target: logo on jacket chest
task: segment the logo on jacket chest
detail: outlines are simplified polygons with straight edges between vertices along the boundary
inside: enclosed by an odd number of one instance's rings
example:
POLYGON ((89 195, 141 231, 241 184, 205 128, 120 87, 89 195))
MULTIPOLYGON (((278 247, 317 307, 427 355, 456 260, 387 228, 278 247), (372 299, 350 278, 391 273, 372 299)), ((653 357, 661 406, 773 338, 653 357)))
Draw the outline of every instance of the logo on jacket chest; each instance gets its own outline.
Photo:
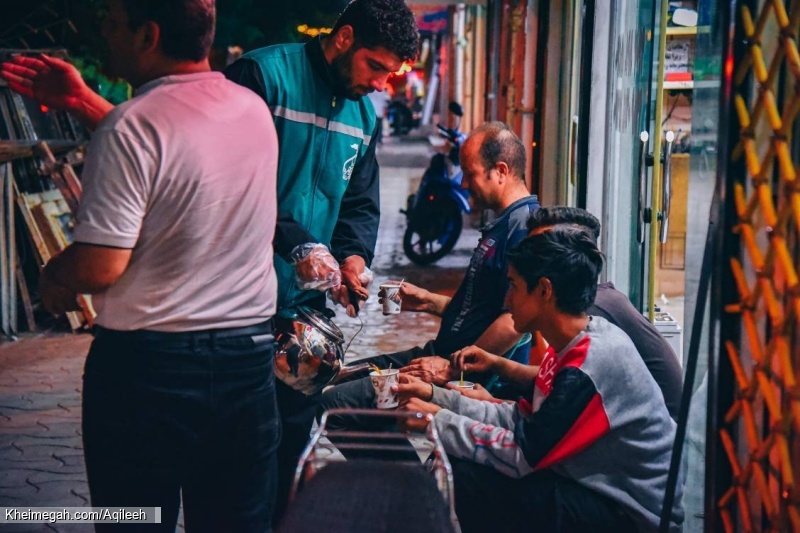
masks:
POLYGON ((349 181, 352 175, 355 165, 357 159, 359 154, 359 144, 354 143, 349 146, 355 151, 354 155, 346 160, 345 161, 342 168, 342 180, 349 181))
POLYGON ((536 387, 542 392, 545 397, 549 394, 552 389, 553 380, 557 370, 557 357, 555 351, 550 347, 549 347, 543 360, 537 377, 535 381, 536 387))

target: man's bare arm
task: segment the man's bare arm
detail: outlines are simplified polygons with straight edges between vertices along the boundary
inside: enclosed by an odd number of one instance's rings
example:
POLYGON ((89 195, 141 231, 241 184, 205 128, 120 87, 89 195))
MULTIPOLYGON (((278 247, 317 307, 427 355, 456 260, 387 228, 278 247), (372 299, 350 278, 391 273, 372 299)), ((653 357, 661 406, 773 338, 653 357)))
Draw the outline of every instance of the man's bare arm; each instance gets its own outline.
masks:
MULTIPOLYGON (((441 317, 452 298, 447 296, 431 292, 408 282, 404 281, 400 288, 400 295, 402 299, 402 310, 406 311, 425 312, 441 317)), ((379 292, 379 298, 384 296, 379 292)))
POLYGON ((528 387, 533 384, 539 370, 538 366, 525 365, 488 352, 474 345, 465 348, 454 353, 452 357, 453 368, 467 372, 494 372, 507 381, 515 383, 523 387, 528 387))
POLYGON ((133 250, 76 243, 71 245, 47 264, 42 275, 51 279, 59 285, 72 291, 77 294, 92 294, 102 292, 118 281, 127 267, 133 250))
POLYGON ((492 354, 505 354, 515 346, 522 336, 521 334, 514 329, 513 321, 510 313, 503 313, 493 322, 475 342, 474 345, 492 354))

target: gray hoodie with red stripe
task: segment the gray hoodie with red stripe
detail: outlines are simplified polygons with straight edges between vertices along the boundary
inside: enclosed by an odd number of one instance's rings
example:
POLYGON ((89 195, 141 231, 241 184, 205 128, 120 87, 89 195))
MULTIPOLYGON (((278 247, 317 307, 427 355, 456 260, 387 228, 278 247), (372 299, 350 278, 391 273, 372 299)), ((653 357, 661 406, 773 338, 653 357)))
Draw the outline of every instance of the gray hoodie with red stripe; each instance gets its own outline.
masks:
MULTIPOLYGON (((448 454, 493 467, 510 477, 522 477, 536 470, 547 468, 619 503, 643 531, 652 531, 658 526, 676 427, 664 404, 661 392, 631 341, 624 332, 601 317, 592 317, 587 328, 558 353, 550 350, 545 357, 536 380, 532 403, 522 399, 516 404, 477 401, 463 396, 456 391, 434 387, 433 402, 444 408, 434 416, 434 423, 448 454)), ((673 529, 678 530, 684 518, 678 493, 673 514, 673 529)))

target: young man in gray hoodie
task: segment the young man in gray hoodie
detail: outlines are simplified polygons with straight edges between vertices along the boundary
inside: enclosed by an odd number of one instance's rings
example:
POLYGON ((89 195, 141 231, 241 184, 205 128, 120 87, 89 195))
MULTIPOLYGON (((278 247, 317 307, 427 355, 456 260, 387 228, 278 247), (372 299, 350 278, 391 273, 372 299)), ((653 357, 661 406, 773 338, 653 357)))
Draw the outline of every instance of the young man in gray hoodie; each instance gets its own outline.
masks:
MULTIPOLYGON (((462 531, 528 531, 533 523, 543 531, 652 531, 658 527, 676 426, 667 410, 658 387, 629 338, 621 330, 601 317, 590 317, 585 312, 594 299, 603 256, 587 233, 574 227, 558 227, 526 239, 509 254, 509 290, 505 300, 518 332, 540 331, 550 345, 535 380, 532 397, 515 403, 478 400, 407 377, 398 387, 405 409, 432 415, 414 423, 407 429, 421 429, 433 422, 448 453, 453 458, 457 511, 462 531)), ((671 529, 678 530, 684 518, 679 502, 673 510, 671 529)))

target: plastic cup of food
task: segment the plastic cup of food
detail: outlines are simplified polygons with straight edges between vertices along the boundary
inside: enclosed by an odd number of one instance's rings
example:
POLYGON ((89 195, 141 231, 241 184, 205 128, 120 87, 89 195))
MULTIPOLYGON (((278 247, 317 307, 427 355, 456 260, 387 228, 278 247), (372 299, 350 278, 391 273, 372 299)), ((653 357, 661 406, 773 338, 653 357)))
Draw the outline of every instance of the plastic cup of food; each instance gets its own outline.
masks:
POLYGON ((394 282, 396 283, 385 283, 380 285, 380 290, 383 291, 382 308, 383 315, 399 314, 401 310, 402 299, 400 293, 400 283, 394 282))
POLYGON ((375 371, 370 373, 370 377, 375 393, 375 406, 379 409, 389 409, 397 407, 399 404, 397 393, 391 390, 393 386, 398 384, 399 380, 399 369, 385 369, 379 373, 375 371))
POLYGON ((466 381, 455 380, 447 382, 452 388, 468 390, 473 390, 475 385, 472 381, 466 381))

